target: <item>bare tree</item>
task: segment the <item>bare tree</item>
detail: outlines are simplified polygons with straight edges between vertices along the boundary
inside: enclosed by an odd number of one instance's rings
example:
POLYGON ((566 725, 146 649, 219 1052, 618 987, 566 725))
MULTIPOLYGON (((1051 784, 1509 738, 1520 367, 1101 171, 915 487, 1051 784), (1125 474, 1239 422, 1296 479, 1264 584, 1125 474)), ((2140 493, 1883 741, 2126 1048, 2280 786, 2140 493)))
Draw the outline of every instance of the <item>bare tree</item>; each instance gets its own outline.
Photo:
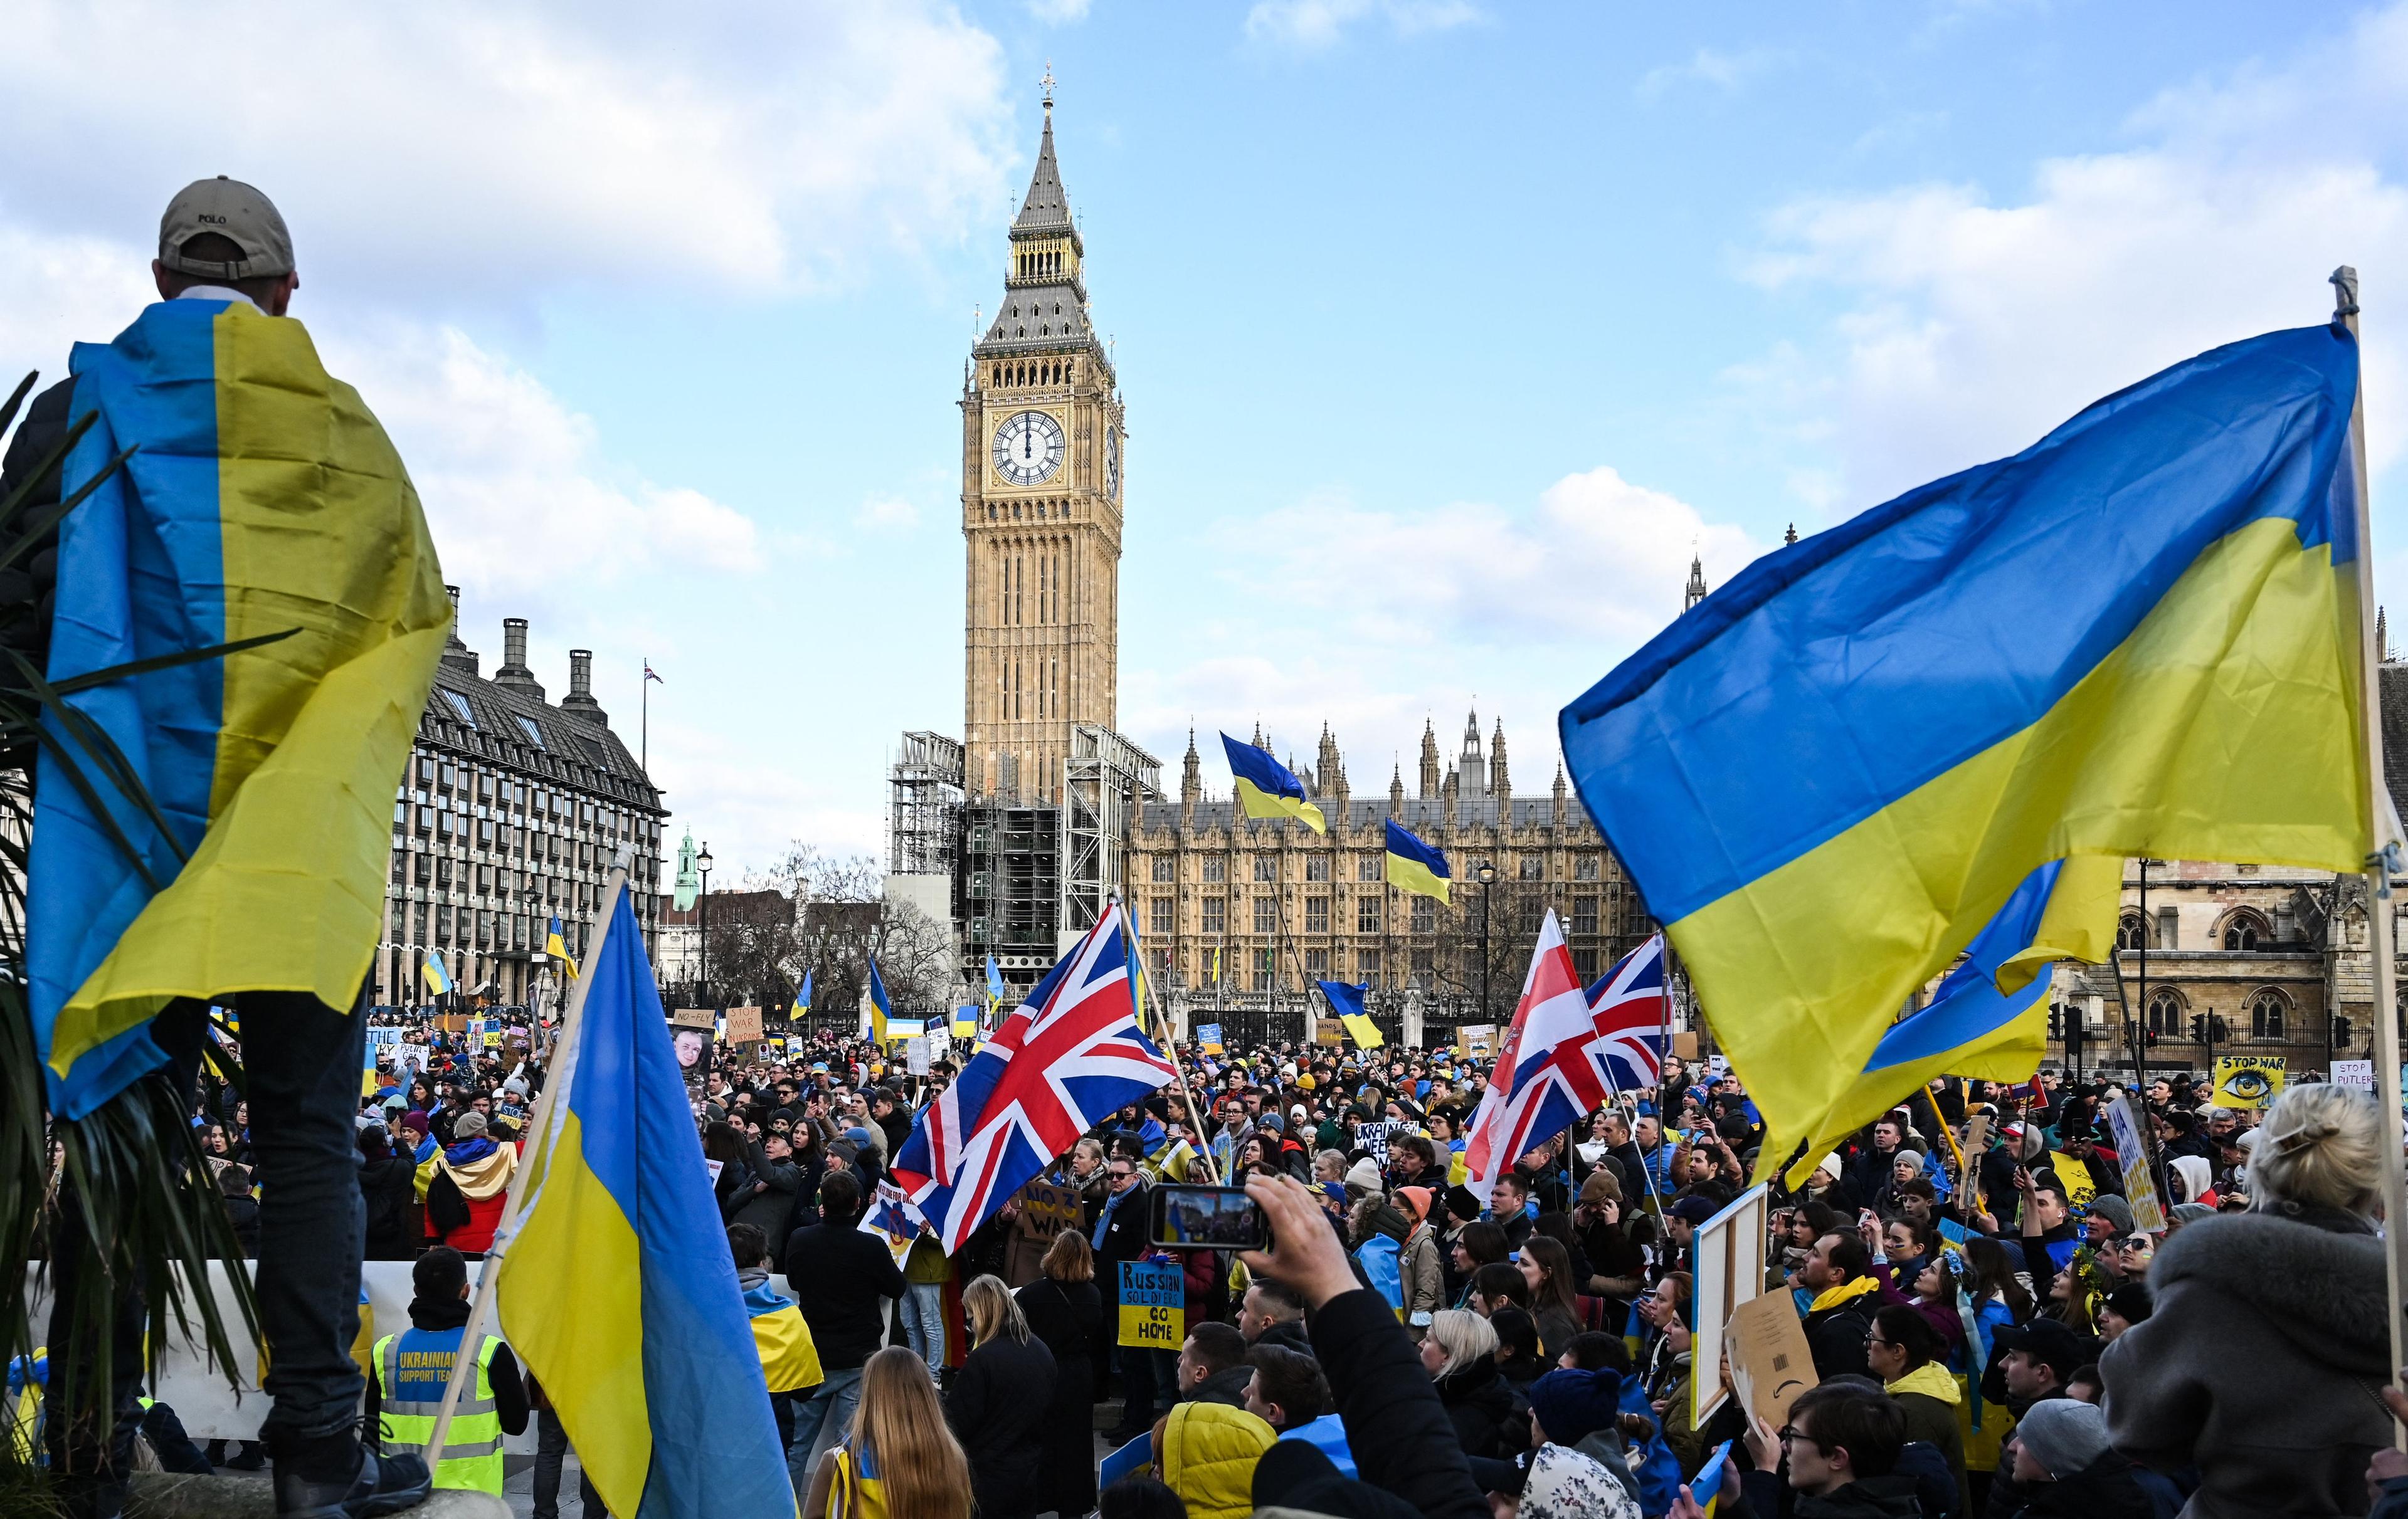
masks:
POLYGON ((766 871, 747 880, 748 886, 773 887, 800 901, 856 903, 877 902, 882 896, 883 872, 875 857, 862 854, 838 856, 799 839, 791 841, 785 853, 766 871))
POLYGON ((792 1000, 800 976, 793 967, 799 962, 802 940, 794 899, 777 889, 762 888, 733 892, 713 892, 709 900, 706 941, 710 996, 723 1005, 754 1005, 782 1010, 792 1000))

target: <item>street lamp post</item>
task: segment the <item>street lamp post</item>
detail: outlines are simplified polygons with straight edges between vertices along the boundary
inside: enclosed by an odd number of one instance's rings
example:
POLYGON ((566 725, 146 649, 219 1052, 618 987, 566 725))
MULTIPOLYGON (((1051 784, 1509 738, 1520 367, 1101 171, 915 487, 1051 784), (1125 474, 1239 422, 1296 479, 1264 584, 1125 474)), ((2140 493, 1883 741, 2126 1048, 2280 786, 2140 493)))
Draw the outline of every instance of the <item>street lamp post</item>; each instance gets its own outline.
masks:
POLYGON ((708 973, 708 914, 710 895, 709 879, 713 862, 706 840, 695 861, 701 881, 700 949, 699 975, 702 992, 701 1002, 706 1008, 710 1007, 708 973))
POLYGON ((1481 945, 1481 1022, 1493 1022, 1490 990, 1490 929, 1491 899, 1497 870, 1490 862, 1480 862, 1475 868, 1475 874, 1482 886, 1481 945))

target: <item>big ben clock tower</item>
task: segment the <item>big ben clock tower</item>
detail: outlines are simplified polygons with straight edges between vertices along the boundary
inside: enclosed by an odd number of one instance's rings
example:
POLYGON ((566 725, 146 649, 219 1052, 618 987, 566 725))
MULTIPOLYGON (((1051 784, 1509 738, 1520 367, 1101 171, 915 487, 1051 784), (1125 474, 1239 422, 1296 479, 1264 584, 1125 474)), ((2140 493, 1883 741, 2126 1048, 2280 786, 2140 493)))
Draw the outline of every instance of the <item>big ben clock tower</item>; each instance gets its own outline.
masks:
POLYGON ((1010 229, 1005 291, 996 320, 972 349, 964 392, 963 524, 967 544, 965 779, 969 793, 1058 803, 1074 724, 1114 725, 1117 679, 1117 568, 1121 546, 1125 420, 1110 355, 1093 333, 1082 269, 1083 247, 1055 165, 1049 70, 1039 153, 1024 204, 1010 229))

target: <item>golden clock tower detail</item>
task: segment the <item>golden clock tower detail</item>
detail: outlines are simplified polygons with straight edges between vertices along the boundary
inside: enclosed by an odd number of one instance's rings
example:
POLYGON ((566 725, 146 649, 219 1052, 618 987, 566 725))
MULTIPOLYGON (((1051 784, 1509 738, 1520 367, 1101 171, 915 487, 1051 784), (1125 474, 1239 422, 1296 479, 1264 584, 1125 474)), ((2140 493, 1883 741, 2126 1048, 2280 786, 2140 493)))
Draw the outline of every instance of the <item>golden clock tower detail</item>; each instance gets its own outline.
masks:
POLYGON ((1116 723, 1117 588, 1125 438, 1122 404, 1109 353, 1093 331, 1082 269, 1083 247, 1057 171, 1052 131, 1052 79, 1048 73, 1040 149, 1025 203, 1011 227, 1005 293, 996 318, 972 349, 963 394, 963 524, 967 544, 965 782, 969 794, 1058 803, 1074 725, 1116 723))

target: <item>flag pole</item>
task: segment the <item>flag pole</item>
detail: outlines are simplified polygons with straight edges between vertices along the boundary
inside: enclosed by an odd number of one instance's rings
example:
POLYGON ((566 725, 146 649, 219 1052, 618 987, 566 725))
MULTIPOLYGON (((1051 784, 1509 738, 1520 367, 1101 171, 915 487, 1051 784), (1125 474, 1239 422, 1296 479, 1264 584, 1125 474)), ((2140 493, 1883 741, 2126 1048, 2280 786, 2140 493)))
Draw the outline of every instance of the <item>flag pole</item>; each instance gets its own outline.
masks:
MULTIPOLYGON (((2349 465, 2354 486, 2357 542, 2358 616, 2360 648, 2360 712, 2370 829, 2376 848, 2366 863, 2372 967, 2376 1089, 2382 1135, 2390 1368, 2399 1369, 2408 1359, 2400 1308, 2408 1273, 2401 1253, 2408 1248, 2408 1165, 2404 1165, 2396 965, 2397 932, 2391 876, 2402 867, 2386 785, 2380 709, 2380 656, 2373 631, 2374 585, 2361 365, 2350 422, 2349 465)), ((2359 305, 2358 274, 2354 266, 2342 265, 2329 278, 2335 290, 2334 322, 2358 339, 2359 305)), ((2408 1427, 2394 1423, 2394 1447, 2408 1451, 2408 1427)))
MULTIPOLYGON (((424 1455, 431 1474, 439 1462, 485 1320, 496 1290, 502 1259, 516 1227, 531 1169, 523 1157, 507 1193, 492 1247, 486 1252, 470 1310, 424 1455)), ((531 1142, 538 1143, 549 1134, 554 1105, 572 1069, 591 976, 578 976, 553 1049, 547 1078, 526 1134, 531 1142)), ((598 931, 588 949, 588 960, 604 946, 619 898, 625 890, 632 862, 632 846, 620 845, 599 910, 598 931)))
POLYGON ((1204 1139, 1202 1119, 1195 1100, 1171 1025, 1160 1009, 1159 1000, 1149 980, 1142 975, 1141 953, 1129 927, 1125 903, 1122 902, 1118 887, 1111 891, 1112 904, 1121 907, 1120 932, 1125 957, 1132 979, 1142 988, 1144 1000, 1154 1014, 1188 1116, 1188 1126, 1196 1139, 1196 1150, 1212 1184, 1220 1185, 1221 1177, 1210 1145, 1204 1139))

